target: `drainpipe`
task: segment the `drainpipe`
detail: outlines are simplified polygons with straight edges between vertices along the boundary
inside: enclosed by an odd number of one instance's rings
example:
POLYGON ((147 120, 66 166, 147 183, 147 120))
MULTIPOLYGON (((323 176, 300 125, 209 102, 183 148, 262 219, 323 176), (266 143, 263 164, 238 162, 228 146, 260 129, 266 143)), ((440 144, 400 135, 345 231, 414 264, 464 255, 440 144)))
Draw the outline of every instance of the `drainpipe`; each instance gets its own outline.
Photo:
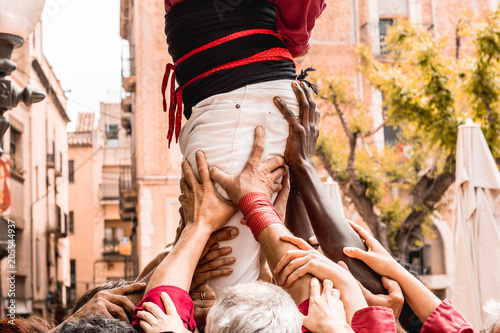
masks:
POLYGON ((431 0, 432 19, 433 20, 434 30, 434 38, 437 39, 439 38, 439 34, 438 30, 439 26, 437 18, 436 13, 437 0, 431 0))
MULTIPOLYGON (((359 13, 359 0, 353 0, 353 4, 354 22, 355 41, 356 45, 360 44, 360 34, 359 13)), ((362 73, 358 70, 358 92, 360 100, 362 101, 364 100, 364 96, 363 81, 362 73)), ((360 60, 358 56, 358 67, 360 64, 360 60)))
MULTIPOLYGON (((35 202, 33 199, 33 157, 30 153, 30 165, 31 169, 30 176, 30 186, 31 184, 30 195, 31 200, 30 207, 30 262, 31 282, 31 286, 32 312, 33 312, 35 297, 35 290, 34 286, 35 282, 34 273, 34 261, 33 259, 36 254, 34 253, 33 246, 34 233, 33 228, 34 224, 33 219, 33 206, 35 202)), ((33 128, 32 114, 30 111, 29 116, 30 127, 29 136, 29 140, 30 152, 34 152, 33 146, 33 142, 32 138, 33 128)), ((37 188, 39 184, 35 184, 35 188, 37 188)))

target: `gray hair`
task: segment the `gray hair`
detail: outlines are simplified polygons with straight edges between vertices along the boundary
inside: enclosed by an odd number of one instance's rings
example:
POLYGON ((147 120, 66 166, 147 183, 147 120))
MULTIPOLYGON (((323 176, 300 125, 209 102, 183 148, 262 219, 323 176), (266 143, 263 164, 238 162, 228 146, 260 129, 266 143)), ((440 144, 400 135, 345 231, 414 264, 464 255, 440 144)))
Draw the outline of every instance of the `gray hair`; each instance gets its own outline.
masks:
POLYGON ((207 324, 205 329, 207 333, 252 333, 256 332, 263 333, 300 333, 302 325, 302 318, 298 309, 294 302, 288 293, 280 287, 264 282, 256 282, 252 283, 239 285, 226 289, 220 294, 218 299, 211 309, 207 317, 207 324))
POLYGON ((484 307, 484 311, 486 312, 488 316, 487 316, 485 321, 486 333, 493 333, 497 324, 500 326, 500 300, 494 300, 492 299, 488 301, 484 307))
POLYGON ((137 333, 137 331, 129 324, 118 319, 113 318, 109 318, 102 315, 97 314, 89 317, 79 319, 78 321, 69 321, 61 325, 55 329, 54 333, 79 333, 83 332, 102 333, 137 333))

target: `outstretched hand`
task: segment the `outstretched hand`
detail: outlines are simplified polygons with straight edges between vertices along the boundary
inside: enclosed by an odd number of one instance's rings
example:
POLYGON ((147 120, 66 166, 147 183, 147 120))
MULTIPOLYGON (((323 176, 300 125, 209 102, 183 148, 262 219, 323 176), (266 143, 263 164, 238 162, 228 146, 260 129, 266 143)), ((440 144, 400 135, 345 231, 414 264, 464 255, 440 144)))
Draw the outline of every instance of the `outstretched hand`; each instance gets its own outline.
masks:
POLYGON ((240 174, 234 176, 227 174, 216 167, 210 167, 210 174, 213 180, 221 186, 226 192, 231 200, 237 204, 244 195, 254 192, 264 193, 269 199, 273 193, 279 191, 283 185, 274 183, 285 174, 284 161, 283 157, 274 157, 265 162, 261 162, 262 155, 264 151, 264 130, 260 126, 255 129, 255 141, 249 158, 240 174))
POLYGON ((196 158, 200 180, 199 182, 196 177, 188 161, 183 161, 182 166, 184 177, 180 182, 181 194, 179 198, 183 209, 183 216, 186 224, 193 223, 207 223, 213 232, 223 227, 238 210, 237 206, 231 202, 224 199, 217 191, 214 186, 210 177, 208 166, 206 162, 205 155, 202 151, 196 151, 196 158))
MULTIPOLYGON (((384 307, 389 308, 393 311, 394 316, 397 321, 401 313, 404 303, 404 298, 403 293, 400 286, 396 281, 392 280, 385 276, 382 276, 382 283, 388 294, 374 294, 366 288, 358 281, 358 284, 360 287, 364 297, 367 302, 368 306, 380 306, 384 307)), ((346 263, 342 261, 339 261, 339 265, 349 271, 349 269, 346 263)))
POLYGON ((84 305, 70 317, 65 320, 65 322, 73 320, 77 320, 91 316, 91 315, 100 314, 107 317, 113 317, 121 320, 130 323, 135 311, 135 305, 125 296, 142 291, 146 288, 146 283, 133 283, 135 284, 128 285, 113 289, 101 291, 97 293, 84 305))
POLYGON ((298 84, 293 81, 292 87, 299 103, 300 111, 300 116, 298 121, 293 113, 283 101, 279 97, 275 97, 274 102, 277 107, 281 112, 289 124, 289 135, 286 148, 284 155, 286 162, 293 171, 295 166, 305 163, 314 164, 313 157, 315 153, 316 144, 319 134, 319 126, 320 114, 316 106, 312 93, 305 83, 298 84))
POLYGON ((348 220, 348 221, 351 226, 359 235, 363 240, 368 248, 368 251, 364 251, 360 249, 351 247, 345 247, 343 251, 346 256, 361 260, 378 274, 395 280, 395 273, 403 267, 387 252, 387 251, 379 242, 364 229, 360 226, 348 220))
POLYGON ((303 317, 303 326, 312 332, 323 333, 342 333, 353 332, 351 328, 347 323, 346 319, 346 315, 342 301, 340 299, 340 292, 333 287, 332 281, 324 279, 322 287, 318 278, 312 278, 310 285, 310 294, 308 315, 303 317))
POLYGON ((291 243, 297 246, 300 250, 289 250, 281 259, 274 270, 274 274, 282 274, 278 284, 289 287, 298 279, 306 274, 310 274, 323 281, 326 280, 333 282, 333 286, 340 291, 340 296, 344 304, 347 316, 348 323, 350 323, 355 312, 367 306, 367 303, 357 282, 350 272, 327 258, 314 249, 303 239, 287 235, 283 235, 279 237, 283 241, 291 243))

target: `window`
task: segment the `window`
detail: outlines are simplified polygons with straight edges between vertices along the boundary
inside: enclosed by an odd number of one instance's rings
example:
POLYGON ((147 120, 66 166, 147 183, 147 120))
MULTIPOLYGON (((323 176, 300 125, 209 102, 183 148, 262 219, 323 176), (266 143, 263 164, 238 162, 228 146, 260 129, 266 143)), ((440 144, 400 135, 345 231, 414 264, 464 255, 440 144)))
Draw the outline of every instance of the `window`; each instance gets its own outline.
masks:
POLYGON ((389 52, 387 45, 386 38, 389 29, 393 24, 393 19, 381 19, 379 20, 380 40, 380 53, 383 54, 388 54, 389 52))
POLYGON ((76 260, 74 259, 70 259, 70 278, 71 284, 69 288, 69 296, 68 294, 69 299, 68 306, 77 300, 76 289, 76 260))
POLYGON ((69 161, 68 162, 68 179, 69 183, 74 183, 74 162, 75 161, 71 160, 69 161))
POLYGON ((69 213, 69 232, 72 236, 74 233, 74 213, 75 212, 71 211, 69 213))
POLYGON ((118 139, 119 137, 119 126, 117 125, 107 125, 106 128, 106 139, 109 140, 118 139))
POLYGON ((59 152, 59 171, 60 175, 62 175, 63 169, 63 157, 62 152, 59 152))
POLYGON ((70 271, 71 287, 77 286, 76 285, 76 261, 75 259, 71 259, 70 262, 70 271))
POLYGON ((22 159, 22 133, 16 130, 15 128, 11 127, 10 132, 10 162, 11 170, 16 171, 21 173, 23 172, 22 159))
POLYGON ((60 206, 56 205, 56 214, 57 226, 58 230, 62 232, 62 212, 60 206))
POLYGON ((119 126, 117 125, 108 125, 110 124, 106 125, 106 147, 109 148, 118 148, 119 146, 119 126))
MULTIPOLYGON (((384 133, 384 141, 385 145, 395 145, 399 143, 398 134, 399 136, 400 130, 399 126, 385 123, 384 128, 383 127, 384 133)), ((384 109, 382 110, 383 114, 387 116, 387 106, 384 106, 384 109)), ((385 98, 383 94, 382 93, 382 98, 385 102, 385 98)))

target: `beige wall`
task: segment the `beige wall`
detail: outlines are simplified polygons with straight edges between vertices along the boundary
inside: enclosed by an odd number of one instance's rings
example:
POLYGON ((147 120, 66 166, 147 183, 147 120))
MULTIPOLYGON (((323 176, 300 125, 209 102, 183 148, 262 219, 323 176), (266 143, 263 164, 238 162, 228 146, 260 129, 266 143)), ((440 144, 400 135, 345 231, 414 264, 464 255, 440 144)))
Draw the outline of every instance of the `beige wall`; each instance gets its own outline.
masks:
POLYGON ((73 147, 69 146, 69 160, 73 160, 75 166, 74 183, 69 184, 69 210, 74 212, 74 234, 70 236, 70 246, 71 259, 76 260, 76 292, 78 296, 82 295, 89 287, 92 287, 93 277, 93 264, 96 256, 99 252, 102 245, 99 241, 103 236, 103 231, 99 227, 99 219, 96 215, 100 208, 97 201, 97 192, 98 184, 95 176, 98 166, 97 159, 93 156, 95 152, 93 147, 73 147))
MULTIPOLYGON (((19 221, 17 233, 17 252, 18 274, 16 280, 16 296, 19 296, 19 314, 28 314, 36 310, 48 318, 62 316, 64 312, 66 286, 69 286, 69 258, 63 249, 68 246, 68 239, 56 237, 55 229, 57 225, 56 204, 61 208, 61 222, 64 223, 64 214, 68 214, 67 169, 67 144, 66 125, 69 120, 66 113, 66 98, 58 81, 44 57, 41 47, 41 29, 38 25, 35 31, 37 43, 33 44, 31 35, 22 48, 15 50, 12 59, 18 64, 18 69, 11 77, 12 81, 23 89, 27 84, 46 93, 45 100, 28 108, 22 105, 6 114, 12 124, 12 128, 22 133, 20 144, 16 147, 23 169, 17 171, 11 181, 12 209, 2 214, 5 218, 19 221), (58 284, 62 286, 60 295, 62 302, 53 307, 47 307, 47 294, 56 292, 58 284), (55 148, 55 168, 47 167, 47 154, 53 154, 52 141, 55 148), (62 254, 56 259, 56 251, 62 254)), ((4 136, 5 158, 10 158, 10 129, 4 136)), ((4 259, 1 265, 0 280, 5 281, 6 263, 4 259)), ((2 289, 2 299, 6 290, 2 289)))
POLYGON ((132 230, 132 222, 125 222, 120 220, 118 193, 118 183, 122 166, 130 166, 131 154, 130 148, 131 138, 121 127, 120 119, 121 111, 121 104, 111 104, 101 103, 101 109, 98 124, 90 129, 93 139, 92 146, 86 147, 80 147, 76 145, 69 145, 70 158, 75 160, 75 183, 69 186, 70 196, 70 209, 74 211, 75 234, 71 238, 71 258, 75 260, 76 268, 76 298, 80 297, 85 291, 103 283, 110 279, 116 279, 125 278, 123 257, 116 255, 103 255, 105 234, 106 228, 123 228, 123 237, 130 237, 132 230), (116 125, 119 131, 117 140, 106 138, 106 129, 111 125, 116 125), (102 188, 112 188, 107 197, 103 195, 102 188))
POLYGON ((138 201, 137 209, 138 223, 139 255, 139 267, 144 267, 154 255, 175 238, 175 229, 179 220, 177 198, 179 194, 178 182, 180 178, 180 166, 182 158, 177 145, 172 145, 172 149, 168 150, 166 141, 167 123, 167 114, 162 112, 162 103, 160 89, 165 64, 171 60, 168 54, 163 32, 164 28, 164 16, 157 13, 164 13, 163 3, 152 0, 145 0, 135 4, 132 13, 131 35, 135 36, 132 42, 135 46, 135 55, 136 84, 133 123, 133 133, 136 156, 138 201))

